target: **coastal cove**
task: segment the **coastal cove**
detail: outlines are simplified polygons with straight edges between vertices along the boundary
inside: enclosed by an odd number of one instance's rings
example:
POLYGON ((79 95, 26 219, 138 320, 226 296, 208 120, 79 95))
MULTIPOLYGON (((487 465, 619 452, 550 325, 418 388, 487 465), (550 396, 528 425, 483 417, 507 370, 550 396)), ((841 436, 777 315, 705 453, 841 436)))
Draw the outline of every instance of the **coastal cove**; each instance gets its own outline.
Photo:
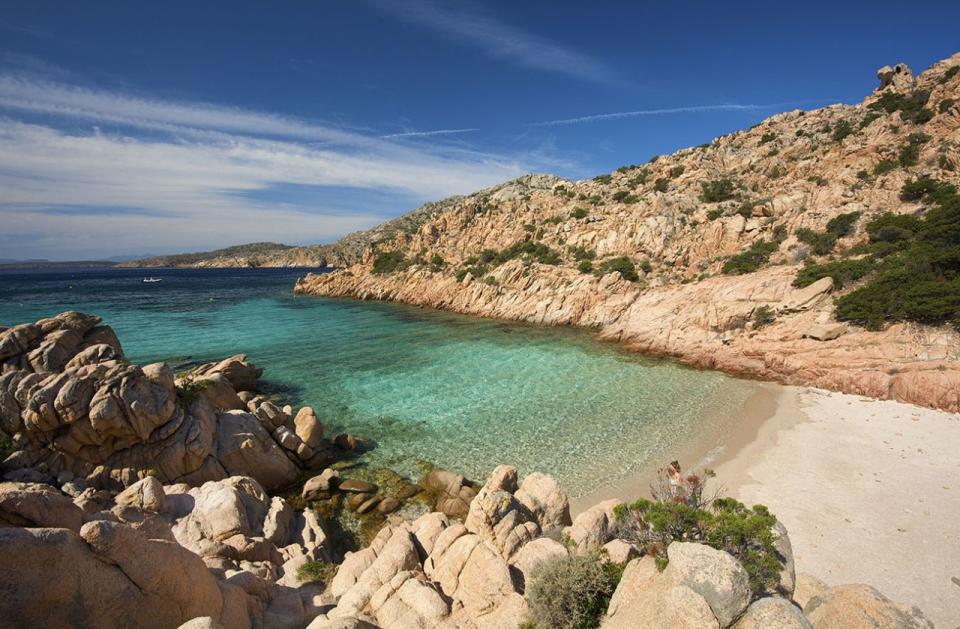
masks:
POLYGON ((574 498, 596 492, 596 479, 627 483, 683 453, 698 457, 714 448, 742 418, 744 406, 764 385, 637 355, 615 344, 597 341, 586 331, 488 320, 394 304, 292 296, 289 289, 302 270, 282 269, 150 270, 162 282, 142 283, 143 271, 115 270, 5 272, 0 277, 0 320, 5 326, 35 320, 68 309, 96 313, 117 330, 129 358, 140 364, 164 360, 174 367, 243 353, 264 370, 264 380, 286 399, 313 406, 331 434, 342 430, 370 438, 376 446, 363 459, 368 466, 387 466, 417 478, 424 462, 483 479, 500 461, 556 475, 574 498))

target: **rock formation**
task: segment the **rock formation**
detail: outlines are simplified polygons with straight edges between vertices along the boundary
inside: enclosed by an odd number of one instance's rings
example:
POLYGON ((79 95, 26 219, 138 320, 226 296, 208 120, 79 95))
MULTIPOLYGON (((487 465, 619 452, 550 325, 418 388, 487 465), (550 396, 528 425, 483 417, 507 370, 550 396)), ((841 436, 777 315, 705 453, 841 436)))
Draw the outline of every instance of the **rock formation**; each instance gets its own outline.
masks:
POLYGON ((883 213, 922 216, 928 203, 899 197, 905 183, 922 176, 960 185, 960 75, 960 53, 915 77, 901 64, 878 71, 881 87, 861 104, 779 114, 747 130, 586 181, 569 181, 546 175, 531 175, 449 202, 398 227, 396 220, 368 239, 352 236, 347 267, 332 273, 307 275, 296 284, 295 293, 395 301, 488 317, 584 327, 646 353, 675 356, 692 365, 788 383, 801 384, 960 411, 960 336, 954 327, 897 323, 877 331, 837 322, 834 301, 857 287, 856 280, 837 287, 827 278, 800 289, 792 286, 804 260, 828 261, 852 255, 869 240, 865 225, 883 213), (764 248, 755 272, 723 273, 733 256, 764 248), (824 244, 815 240, 835 219, 855 216, 851 229, 824 244), (615 270, 626 257, 637 277, 615 270), (908 114, 911 101, 923 102, 923 108, 908 114))
POLYGON ((112 330, 93 316, 70 312, 0 332, 0 428, 10 438, 12 451, 2 464, 7 479, 69 484, 75 493, 89 489, 122 488, 150 475, 165 483, 179 482, 196 485, 238 474, 254 478, 270 491, 292 484, 304 468, 321 466, 333 460, 334 445, 323 438, 322 427, 313 409, 284 410, 255 392, 259 371, 240 355, 176 376, 166 364, 135 366, 124 359, 121 346, 112 330))

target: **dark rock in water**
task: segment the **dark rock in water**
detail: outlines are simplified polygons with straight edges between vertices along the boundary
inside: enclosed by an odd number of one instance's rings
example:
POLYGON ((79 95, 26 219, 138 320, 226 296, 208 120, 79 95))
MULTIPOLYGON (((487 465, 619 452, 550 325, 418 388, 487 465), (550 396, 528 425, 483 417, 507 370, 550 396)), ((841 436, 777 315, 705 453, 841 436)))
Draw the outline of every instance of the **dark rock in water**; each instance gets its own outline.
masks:
POLYGON ((341 491, 353 493, 371 493, 377 491, 378 488, 375 484, 360 480, 354 479, 344 479, 339 483, 338 488, 341 491))
POLYGON ((372 493, 358 493, 352 495, 347 499, 346 503, 349 509, 354 510, 358 509, 362 504, 372 497, 372 493))
POLYGON ((334 444, 339 448, 345 450, 355 450, 361 447, 363 443, 363 440, 348 434, 345 433, 337 435, 334 439, 334 444))
POLYGON ((414 484, 409 484, 397 491, 396 497, 401 500, 405 500, 411 498, 416 495, 423 491, 423 488, 418 485, 414 484))
POLYGON ((377 495, 372 497, 367 500, 357 509, 357 513, 361 515, 365 514, 369 512, 375 508, 383 500, 382 496, 377 495))
POLYGON ((403 505, 400 501, 392 497, 386 497, 381 500, 377 506, 377 512, 384 514, 389 514, 399 509, 403 505))

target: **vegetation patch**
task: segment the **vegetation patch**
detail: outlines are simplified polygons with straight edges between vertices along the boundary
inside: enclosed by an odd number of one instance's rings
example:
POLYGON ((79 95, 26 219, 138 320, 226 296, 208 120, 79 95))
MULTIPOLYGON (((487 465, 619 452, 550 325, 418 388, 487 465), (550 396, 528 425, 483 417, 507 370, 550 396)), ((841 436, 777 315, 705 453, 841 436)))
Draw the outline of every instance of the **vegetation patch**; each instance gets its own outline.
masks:
POLYGON ((617 272, 625 279, 632 282, 638 281, 639 277, 636 271, 636 268, 632 260, 626 256, 621 256, 604 261, 598 268, 598 275, 605 275, 612 272, 617 272))
POLYGON ((770 255, 776 251, 779 247, 779 243, 774 241, 760 241, 752 244, 749 249, 739 254, 729 257, 722 267, 722 273, 729 275, 740 275, 754 272, 764 265, 769 259, 770 255))
POLYGON ((823 232, 816 232, 807 228, 798 229, 796 235, 799 240, 811 246, 816 255, 825 255, 831 252, 839 238, 850 234, 861 214, 860 212, 852 212, 839 215, 828 222, 823 232))
POLYGON ((296 574, 298 582, 305 583, 321 582, 327 584, 332 580, 337 571, 337 565, 319 561, 311 561, 305 563, 298 568, 296 574))
POLYGON ((955 186, 938 182, 928 178, 920 178, 904 185, 900 196, 906 200, 920 200, 931 204, 922 217, 903 217, 891 214, 882 215, 867 225, 875 269, 864 285, 836 301, 837 319, 853 322, 871 329, 881 329, 887 322, 912 321, 933 325, 948 323, 960 328, 960 199, 955 186))
POLYGON ((764 505, 756 505, 749 508, 732 498, 709 498, 705 492, 707 472, 704 476, 682 473, 679 464, 675 462, 661 472, 653 487, 653 500, 640 499, 629 505, 622 504, 615 508, 616 536, 634 543, 646 553, 655 557, 659 567, 664 568, 668 563, 667 548, 674 541, 701 543, 726 552, 737 558, 746 570, 755 597, 774 590, 779 586, 780 561, 775 546, 778 536, 774 530, 777 520, 764 505))
POLYGON ((929 92, 925 90, 915 90, 909 94, 903 94, 891 91, 886 91, 875 102, 870 104, 868 108, 875 111, 882 111, 889 113, 900 112, 900 116, 903 121, 922 124, 930 120, 933 116, 933 111, 925 107, 929 99, 929 92))
POLYGON ((397 271, 404 270, 407 266, 404 255, 401 251, 394 250, 382 252, 377 254, 374 260, 372 272, 375 274, 385 274, 397 271))
POLYGON ((531 620, 525 626, 540 629, 592 629, 598 627, 613 594, 623 574, 624 566, 602 561, 597 553, 555 557, 542 561, 534 570, 525 592, 530 609, 531 620))
POLYGON ((825 277, 833 278, 834 286, 839 289, 847 283, 861 279, 872 271, 874 265, 872 259, 844 259, 820 264, 815 264, 808 261, 798 273, 793 282, 794 286, 799 288, 808 286, 825 277))
POLYGON ((729 178, 723 178, 721 179, 702 183, 701 200, 705 202, 719 202, 728 200, 735 197, 735 182, 729 178))

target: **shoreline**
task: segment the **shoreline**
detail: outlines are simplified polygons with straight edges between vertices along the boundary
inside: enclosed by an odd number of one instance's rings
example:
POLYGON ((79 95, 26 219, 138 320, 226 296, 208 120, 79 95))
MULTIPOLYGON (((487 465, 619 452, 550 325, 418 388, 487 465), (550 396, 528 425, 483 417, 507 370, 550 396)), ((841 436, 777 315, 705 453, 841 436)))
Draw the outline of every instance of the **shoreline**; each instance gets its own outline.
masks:
MULTIPOLYGON (((743 418, 730 433, 712 446, 688 444, 678 454, 697 457, 679 461, 688 470, 711 468, 717 473, 707 486, 748 504, 765 504, 790 533, 798 573, 807 572, 831 586, 849 583, 871 583, 893 600, 915 604, 939 627, 960 626, 960 467, 960 415, 889 400, 878 400, 803 386, 766 384, 744 404, 743 418)), ((570 502, 573 515, 605 498, 632 499, 649 496, 649 484, 655 469, 641 472, 570 502)))

